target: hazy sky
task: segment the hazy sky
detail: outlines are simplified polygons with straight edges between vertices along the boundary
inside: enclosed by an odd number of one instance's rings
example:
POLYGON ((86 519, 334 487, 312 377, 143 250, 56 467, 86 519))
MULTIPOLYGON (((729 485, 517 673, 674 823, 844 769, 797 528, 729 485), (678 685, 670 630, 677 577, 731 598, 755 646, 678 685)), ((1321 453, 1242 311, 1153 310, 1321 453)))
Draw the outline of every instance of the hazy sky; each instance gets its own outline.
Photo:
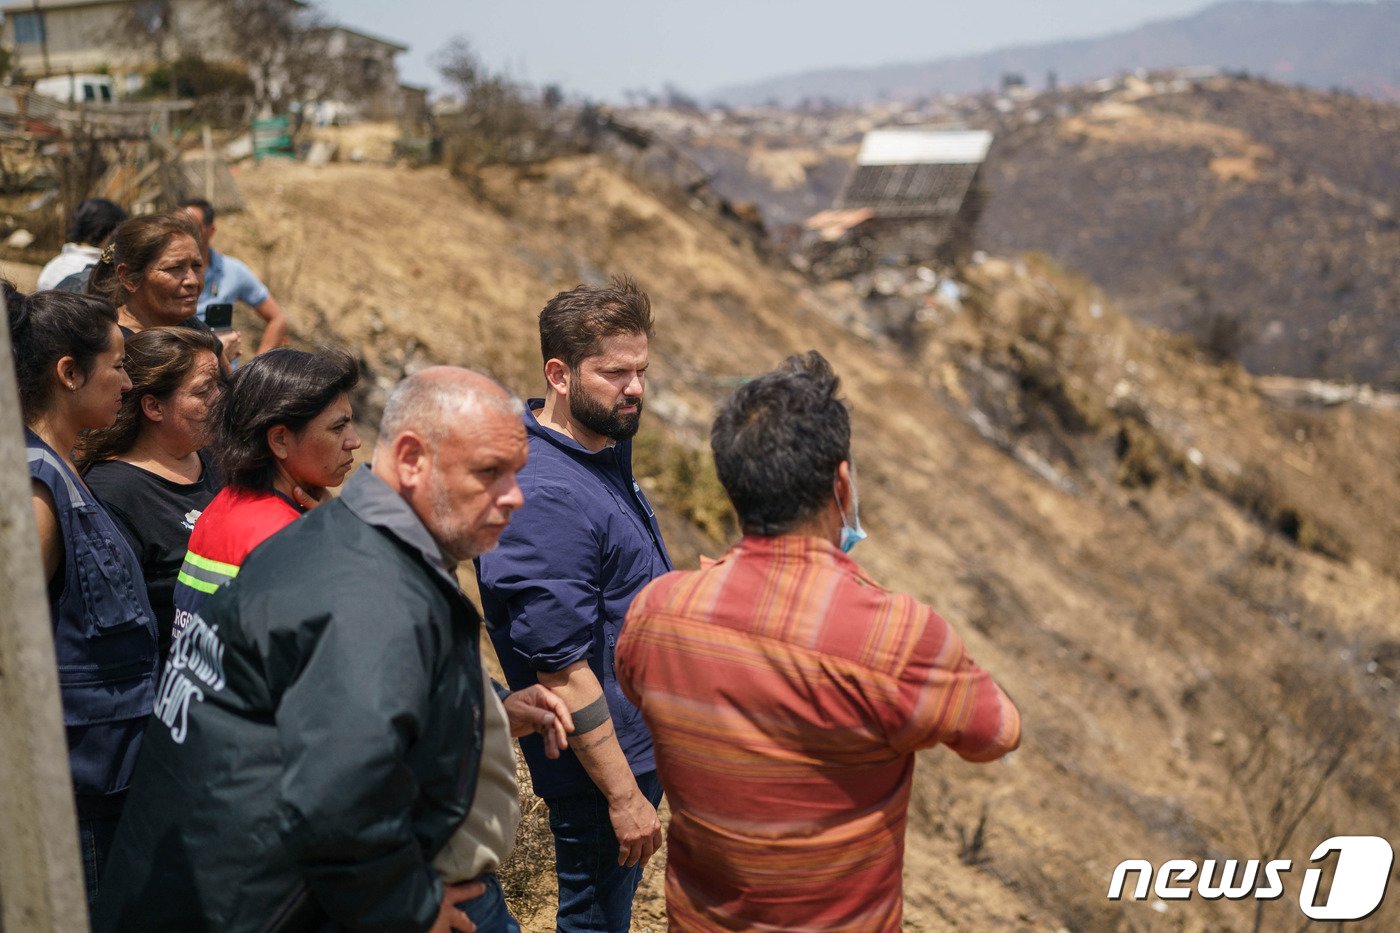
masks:
POLYGON ((699 95, 724 85, 823 67, 916 61, 1060 39, 1091 36, 1192 13, 1212 4, 1204 0, 928 0, 488 0, 320 0, 323 10, 335 21, 411 46, 400 59, 403 80, 435 86, 434 54, 454 35, 464 36, 488 64, 532 85, 553 83, 597 99, 618 100, 627 89, 659 89, 668 81, 699 95))

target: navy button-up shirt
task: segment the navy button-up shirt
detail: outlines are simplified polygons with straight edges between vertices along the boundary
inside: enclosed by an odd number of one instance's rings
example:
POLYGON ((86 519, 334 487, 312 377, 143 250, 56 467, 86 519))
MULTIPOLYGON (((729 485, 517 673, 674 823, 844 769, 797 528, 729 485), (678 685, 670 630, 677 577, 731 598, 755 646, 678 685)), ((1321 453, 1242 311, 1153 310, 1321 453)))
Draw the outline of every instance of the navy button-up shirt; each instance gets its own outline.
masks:
MULTIPOLYGON (((496 549, 476 559, 484 615, 497 654, 512 690, 537 683, 537 672, 557 672, 585 658, 602 686, 619 742, 635 775, 655 770, 651 737, 639 712, 621 692, 614 673, 613 657, 616 640, 633 597, 651 580, 673 569, 652 509, 632 474, 630 441, 619 442, 594 454, 564 435, 540 425, 535 415, 544 400, 531 399, 523 416, 529 443, 528 465, 517 475, 526 502, 513 516, 496 549)), ((548 799, 587 789, 592 782, 571 749, 553 762, 544 756, 542 737, 530 734, 520 741, 537 795, 548 799)))

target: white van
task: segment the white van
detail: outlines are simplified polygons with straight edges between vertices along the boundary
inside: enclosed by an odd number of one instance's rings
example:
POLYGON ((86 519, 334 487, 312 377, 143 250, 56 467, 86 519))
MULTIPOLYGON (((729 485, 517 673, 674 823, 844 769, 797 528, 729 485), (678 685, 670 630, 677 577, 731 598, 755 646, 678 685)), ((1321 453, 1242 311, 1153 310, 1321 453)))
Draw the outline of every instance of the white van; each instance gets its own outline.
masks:
POLYGON ((43 78, 35 81, 34 90, 38 93, 71 104, 110 104, 116 100, 115 86, 111 76, 96 74, 72 74, 43 78))

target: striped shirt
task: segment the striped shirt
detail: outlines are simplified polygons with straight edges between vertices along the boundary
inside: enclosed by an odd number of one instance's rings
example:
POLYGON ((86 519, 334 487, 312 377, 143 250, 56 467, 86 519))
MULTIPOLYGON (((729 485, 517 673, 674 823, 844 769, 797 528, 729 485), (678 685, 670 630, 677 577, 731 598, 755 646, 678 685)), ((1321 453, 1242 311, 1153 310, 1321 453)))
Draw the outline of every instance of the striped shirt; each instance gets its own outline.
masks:
POLYGON ((642 711, 654 737, 659 774, 672 807, 666 885, 668 917, 673 930, 751 929, 898 930, 901 922, 903 846, 915 751, 942 743, 970 761, 991 761, 1018 746, 1020 715, 1005 693, 968 657, 960 638, 935 612, 910 597, 886 591, 833 545, 814 537, 745 537, 719 561, 696 572, 670 572, 644 588, 631 607, 616 650, 619 683, 642 711))
POLYGON ((261 492, 229 486, 220 491, 203 511, 195 523, 184 560, 178 574, 174 594, 175 615, 172 635, 177 637, 199 611, 207 597, 234 579, 248 554, 270 536, 295 520, 302 513, 287 497, 277 491, 261 492))

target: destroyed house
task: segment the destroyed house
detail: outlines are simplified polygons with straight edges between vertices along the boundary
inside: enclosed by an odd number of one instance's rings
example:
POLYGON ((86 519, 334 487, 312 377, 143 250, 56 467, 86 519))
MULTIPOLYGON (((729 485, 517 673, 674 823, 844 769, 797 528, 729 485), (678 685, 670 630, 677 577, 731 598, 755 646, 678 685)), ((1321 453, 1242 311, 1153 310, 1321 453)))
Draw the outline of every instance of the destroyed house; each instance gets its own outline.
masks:
POLYGON ((893 128, 870 131, 864 138, 855 165, 835 206, 844 211, 869 211, 869 217, 856 230, 876 259, 912 262, 952 262, 971 250, 971 236, 983 199, 978 183, 980 171, 993 139, 987 131, 893 128))

